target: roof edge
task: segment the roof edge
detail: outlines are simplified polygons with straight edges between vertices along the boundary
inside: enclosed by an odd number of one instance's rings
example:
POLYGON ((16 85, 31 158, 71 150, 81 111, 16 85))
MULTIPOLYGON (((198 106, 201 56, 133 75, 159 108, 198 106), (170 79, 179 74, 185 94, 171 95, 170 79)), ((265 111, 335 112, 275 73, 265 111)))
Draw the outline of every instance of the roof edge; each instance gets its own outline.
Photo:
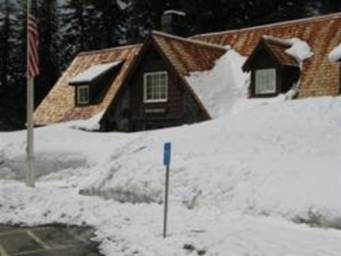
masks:
POLYGON ((336 18, 341 18, 341 12, 336 12, 338 13, 331 13, 331 14, 315 16, 298 19, 283 21, 272 23, 268 23, 266 24, 247 27, 242 28, 238 29, 224 30, 226 31, 211 32, 199 34, 193 36, 190 38, 198 38, 203 37, 216 36, 233 33, 247 31, 271 27, 284 26, 289 24, 300 23, 307 23, 315 21, 319 21, 328 20, 335 17, 336 18))
POLYGON ((109 48, 102 49, 89 51, 83 51, 78 53, 77 56, 81 56, 97 54, 102 53, 118 50, 121 50, 133 48, 137 48, 142 47, 143 44, 132 44, 130 45, 125 45, 109 48))
POLYGON ((288 40, 277 37, 275 37, 267 35, 263 35, 262 38, 264 40, 271 43, 279 44, 283 46, 290 47, 292 46, 292 42, 291 44, 288 40))
POLYGON ((226 51, 230 49, 229 45, 225 47, 217 44, 209 43, 198 40, 187 38, 182 37, 166 33, 158 31, 154 31, 153 29, 152 34, 152 36, 155 35, 169 38, 181 41, 195 44, 200 45, 206 47, 213 48, 226 51))

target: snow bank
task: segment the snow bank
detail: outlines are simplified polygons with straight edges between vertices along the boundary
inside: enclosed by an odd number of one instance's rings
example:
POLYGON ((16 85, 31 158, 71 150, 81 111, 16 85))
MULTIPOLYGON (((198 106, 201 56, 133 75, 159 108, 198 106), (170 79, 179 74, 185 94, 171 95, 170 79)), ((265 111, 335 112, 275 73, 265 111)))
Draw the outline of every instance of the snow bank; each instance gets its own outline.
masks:
MULTIPOLYGON (((341 201, 333 195, 341 193, 341 184, 339 170, 341 136, 340 132, 341 120, 341 100, 337 98, 310 99, 294 101, 284 101, 278 98, 237 101, 230 114, 212 121, 194 125, 156 131, 143 132, 131 134, 109 133, 89 133, 68 128, 68 125, 59 125, 38 129, 36 135, 36 171, 41 180, 73 180, 84 194, 101 196, 122 202, 143 203, 162 203, 164 172, 161 159, 163 142, 168 141, 173 142, 174 152, 172 170, 172 200, 189 209, 195 209, 214 205, 219 208, 228 210, 257 213, 265 212, 269 215, 280 215, 290 219, 308 219, 311 212, 317 212, 331 219, 341 216, 341 201)), ((25 132, 1 133, 0 148, 2 162, 0 166, 8 178, 11 169, 19 178, 23 176, 25 157, 25 132)))
MULTIPOLYGON (((134 136, 127 137, 122 134, 112 135, 103 137, 98 134, 76 130, 73 126, 73 122, 57 125, 53 125, 48 127, 36 129, 35 140, 35 173, 38 177, 61 171, 70 172, 80 172, 80 170, 90 170, 108 157, 107 153, 121 146, 126 144, 129 140, 133 140, 134 136), (73 127, 72 130, 69 126, 73 127)), ((3 168, 9 175, 10 171, 18 180, 24 178, 25 164, 26 133, 23 130, 22 132, 16 132, 0 133, 0 178, 3 168)))
POLYGON ((229 112, 235 101, 245 95, 245 89, 249 75, 242 72, 242 66, 246 59, 246 58, 238 54, 235 50, 231 49, 219 59, 217 61, 214 68, 210 71, 198 72, 193 72, 186 79, 205 106, 212 118, 218 117, 229 112))
POLYGON ((95 115, 89 119, 85 120, 80 120, 68 122, 67 124, 69 127, 81 130, 90 131, 96 131, 100 129, 100 120, 102 119, 104 112, 104 111, 101 112, 95 115))
POLYGON ((329 60, 332 62, 337 62, 341 60, 341 43, 329 53, 329 60))
POLYGON ((199 124, 168 129, 130 134, 112 133, 92 133, 71 129, 66 124, 36 129, 36 165, 46 164, 45 168, 38 168, 40 177, 35 190, 27 188, 21 183, 9 180, 13 166, 23 160, 25 145, 25 132, 0 133, 0 176, 8 179, 0 181, 0 223, 43 224, 47 223, 88 224, 97 228, 96 239, 101 242, 101 248, 106 255, 196 255, 205 251, 205 255, 226 255, 227 250, 237 256, 248 255, 262 255, 338 256, 341 249, 341 234, 338 230, 313 228, 298 223, 336 228, 341 228, 341 175, 340 170, 341 150, 341 98, 328 97, 291 101, 272 99, 241 100, 232 108, 232 112, 214 120, 199 124), (170 178, 170 237, 164 241, 161 236, 164 171, 162 164, 162 148, 165 141, 173 142, 173 151, 170 178))
POLYGON ((76 225, 89 225, 96 228, 96 241, 100 242, 101 252, 109 256, 129 256, 133 255, 146 256, 154 256, 165 255, 169 256, 184 255, 206 255, 210 256, 225 255, 227 251, 234 256, 256 255, 269 256, 277 255, 322 256, 338 256, 341 249, 341 232, 325 229, 312 229, 304 225, 298 225, 276 218, 271 218, 264 216, 248 216, 206 208, 194 211, 185 209, 174 204, 170 205, 168 232, 167 240, 162 238, 162 205, 152 204, 122 204, 109 200, 103 200, 99 198, 80 196, 74 187, 53 182, 39 183, 34 191, 16 182, 0 182, 0 223, 16 223, 34 225, 49 223, 58 223, 76 225))
POLYGON ((90 194, 100 194, 123 201, 141 202, 141 198, 147 198, 146 202, 162 202, 163 170, 161 163, 162 141, 173 141, 174 152, 172 171, 172 199, 190 209, 214 205, 227 211, 238 210, 242 212, 263 213, 269 215, 280 215, 290 219, 309 219, 311 212, 319 213, 327 218, 334 219, 341 215, 341 199, 334 195, 341 194, 341 183, 339 171, 341 134, 340 135, 341 117, 341 100, 330 98, 293 101, 269 101, 265 104, 250 100, 240 104, 239 110, 218 120, 198 125, 139 134, 143 137, 120 149, 126 153, 101 168, 82 184, 83 192, 90 194))

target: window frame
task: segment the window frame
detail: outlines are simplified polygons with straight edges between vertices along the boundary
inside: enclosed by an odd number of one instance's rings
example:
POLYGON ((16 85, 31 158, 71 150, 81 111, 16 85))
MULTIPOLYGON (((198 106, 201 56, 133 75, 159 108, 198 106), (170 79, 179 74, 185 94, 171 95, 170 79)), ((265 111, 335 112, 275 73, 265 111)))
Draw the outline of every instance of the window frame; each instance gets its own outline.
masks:
POLYGON ((254 90, 255 95, 273 95, 277 93, 277 69, 275 68, 263 68, 261 69, 255 69, 254 78, 254 90), (260 71, 272 71, 274 75, 273 86, 273 90, 259 91, 259 86, 257 86, 257 72, 259 72, 260 71))
POLYGON ((89 105, 90 103, 90 86, 88 85, 79 85, 81 86, 77 86, 77 105, 89 105), (81 95, 80 91, 86 89, 87 91, 87 99, 86 101, 82 101, 81 99, 81 95))
POLYGON ((146 103, 164 103, 168 101, 168 72, 166 71, 159 71, 155 72, 148 72, 144 73, 143 84, 143 102, 146 103), (165 98, 159 99, 147 99, 147 77, 150 76, 157 75, 161 75, 164 74, 166 75, 166 85, 165 98))

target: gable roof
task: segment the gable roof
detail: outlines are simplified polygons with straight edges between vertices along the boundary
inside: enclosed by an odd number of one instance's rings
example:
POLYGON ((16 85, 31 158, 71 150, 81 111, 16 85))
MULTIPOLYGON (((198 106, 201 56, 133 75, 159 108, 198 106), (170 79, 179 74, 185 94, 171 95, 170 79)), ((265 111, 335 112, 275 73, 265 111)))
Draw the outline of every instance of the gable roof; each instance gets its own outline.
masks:
POLYGON ((262 36, 262 37, 254 50, 246 61, 243 66, 243 70, 245 71, 249 71, 250 70, 250 66, 253 60, 257 54, 261 49, 263 49, 271 55, 277 62, 279 64, 283 66, 288 66, 299 67, 299 64, 295 58, 285 52, 293 45, 283 40, 278 40, 277 38, 266 36, 262 36))
POLYGON ((190 74, 190 72, 208 70, 212 69, 216 60, 226 52, 226 48, 196 40, 182 38, 159 32, 153 31, 142 47, 141 45, 137 45, 94 51, 80 53, 73 61, 69 67, 36 110, 34 118, 36 125, 43 125, 74 120, 88 119, 93 116, 102 112, 106 112, 116 99, 120 89, 126 82, 129 73, 133 72, 134 65, 138 62, 139 57, 143 54, 143 48, 146 48, 149 41, 153 41, 159 50, 161 54, 179 75, 204 112, 209 116, 207 111, 184 77, 190 74), (81 74, 86 73, 94 67, 101 67, 109 62, 114 63, 123 62, 122 67, 107 92, 103 100, 100 104, 87 106, 75 106, 75 92, 74 87, 70 86, 70 81, 81 74))
MULTIPOLYGON (((137 57, 133 62, 126 78, 122 83, 122 85, 129 83, 129 80, 142 60, 149 47, 154 46, 162 58, 170 68, 174 72, 178 75, 185 87, 185 89, 189 91, 207 118, 210 118, 210 115, 205 107, 185 78, 187 76, 192 72, 209 70, 213 68, 216 60, 222 56, 227 50, 226 48, 218 45, 211 44, 196 40, 184 38, 156 31, 153 31, 146 39, 142 48, 137 57)), ((115 99, 112 103, 112 107, 115 103, 115 99)))
POLYGON ((310 46, 314 54, 312 57, 304 61, 301 72, 300 81, 299 96, 336 95, 340 93, 340 69, 338 65, 329 61, 328 54, 333 49, 341 42, 341 13, 297 20, 247 28, 238 30, 231 30, 222 32, 197 35, 192 38, 210 43, 222 45, 229 45, 241 54, 245 56, 249 56, 257 45, 262 36, 267 35, 283 39, 287 39, 295 37, 299 38, 307 42, 310 46))
POLYGON ((132 45, 128 46, 120 47, 96 51, 84 52, 79 54, 73 61, 35 111, 34 120, 36 125, 42 125, 80 119, 87 119, 106 110, 110 104, 117 92, 130 67, 133 60, 138 53, 141 47, 140 45, 132 45), (112 83, 100 104, 81 107, 74 106, 75 92, 74 87, 69 85, 69 81, 77 75, 87 70, 91 67, 95 65, 111 62, 117 62, 118 60, 123 62, 121 69, 112 83))
POLYGON ((188 76, 192 72, 209 70, 213 68, 216 60, 220 57, 226 52, 228 48, 224 47, 214 44, 207 43, 197 40, 189 39, 167 34, 161 32, 153 31, 152 37, 162 51, 168 58, 177 70, 182 76, 188 76))

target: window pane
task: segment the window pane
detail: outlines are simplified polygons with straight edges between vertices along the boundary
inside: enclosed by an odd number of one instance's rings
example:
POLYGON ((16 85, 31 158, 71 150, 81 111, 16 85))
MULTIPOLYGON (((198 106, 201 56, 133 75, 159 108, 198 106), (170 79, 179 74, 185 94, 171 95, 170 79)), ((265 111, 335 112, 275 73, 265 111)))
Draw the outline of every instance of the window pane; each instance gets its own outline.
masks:
POLYGON ((264 69, 262 70, 256 70, 255 82, 256 90, 256 94, 262 94, 271 93, 275 93, 276 91, 276 70, 274 69, 264 69))
POLYGON ((145 83, 145 98, 148 102, 149 100, 156 101, 160 101, 167 100, 167 87, 168 89, 167 80, 167 73, 163 72, 157 72, 153 73, 149 73, 144 76, 146 76, 145 83))
POLYGON ((78 104, 85 104, 89 103, 89 87, 87 86, 81 86, 83 87, 78 87, 77 90, 77 98, 78 104))

